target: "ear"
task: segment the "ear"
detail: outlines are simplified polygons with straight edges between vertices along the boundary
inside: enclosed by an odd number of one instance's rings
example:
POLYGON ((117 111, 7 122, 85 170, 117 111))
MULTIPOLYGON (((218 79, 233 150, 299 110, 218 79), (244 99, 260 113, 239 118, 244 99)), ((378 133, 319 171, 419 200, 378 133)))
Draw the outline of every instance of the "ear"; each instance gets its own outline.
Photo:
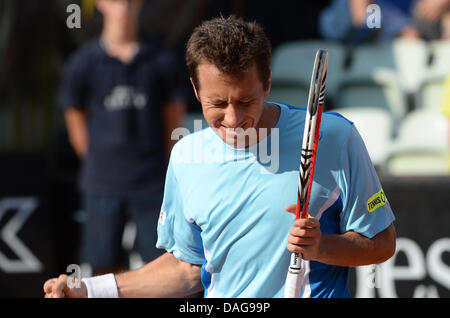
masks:
POLYGON ((264 98, 267 98, 270 92, 271 86, 271 77, 272 73, 271 72, 267 81, 267 88, 264 95, 264 98))
POLYGON ((194 91, 196 97, 199 102, 200 102, 200 98, 199 96, 197 87, 196 87, 192 78, 193 77, 190 77, 190 81, 194 91))

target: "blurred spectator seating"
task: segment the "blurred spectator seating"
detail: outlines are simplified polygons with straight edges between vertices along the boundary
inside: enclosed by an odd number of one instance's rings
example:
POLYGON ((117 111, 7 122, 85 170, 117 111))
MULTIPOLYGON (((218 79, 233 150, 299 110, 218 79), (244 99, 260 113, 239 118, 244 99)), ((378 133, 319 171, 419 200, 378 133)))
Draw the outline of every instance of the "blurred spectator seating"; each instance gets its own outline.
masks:
POLYGON ((380 108, 389 111, 394 125, 398 123, 408 111, 407 98, 406 98, 404 86, 402 86, 401 74, 396 63, 397 58, 395 49, 401 45, 396 46, 393 42, 385 42, 387 43, 365 44, 355 47, 352 52, 352 56, 349 68, 347 69, 339 86, 336 104, 337 108, 353 107, 380 108))
POLYGON ((425 73, 421 86, 416 97, 417 103, 422 108, 435 112, 439 112, 441 110, 444 84, 446 76, 450 73, 450 40, 448 41, 434 41, 430 43, 430 52, 431 62, 425 73))
POLYGON ((443 175, 450 174, 448 163, 448 151, 447 128, 448 122, 442 114, 424 109, 422 110, 416 110, 408 114, 403 120, 400 126, 398 136, 393 143, 387 165, 387 170, 390 174, 397 175, 443 175))
POLYGON ((430 50, 426 42, 422 40, 416 39, 397 38, 392 43, 393 52, 395 61, 395 66, 401 86, 406 94, 415 94, 420 87, 423 80, 424 75, 426 71, 429 58, 430 50))
POLYGON ((272 65, 272 80, 271 91, 268 100, 274 101, 278 101, 301 107, 306 107, 311 79, 312 68, 314 63, 315 54, 318 49, 324 49, 328 51, 328 56, 329 60, 328 65, 326 98, 331 99, 335 96, 339 78, 342 74, 346 53, 345 47, 341 43, 326 41, 311 40, 307 41, 301 41, 289 42, 281 45, 274 50, 272 65))
POLYGON ((372 162, 377 170, 383 171, 388 157, 391 151, 392 133, 393 128, 392 126, 391 115, 389 111, 384 109, 378 108, 346 107, 336 111, 354 123, 365 143, 372 162))

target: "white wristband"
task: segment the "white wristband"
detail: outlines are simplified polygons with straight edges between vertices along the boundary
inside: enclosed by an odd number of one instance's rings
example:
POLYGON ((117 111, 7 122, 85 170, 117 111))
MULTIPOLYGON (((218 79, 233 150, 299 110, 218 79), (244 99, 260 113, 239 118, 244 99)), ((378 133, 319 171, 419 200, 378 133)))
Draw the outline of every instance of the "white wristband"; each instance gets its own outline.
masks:
POLYGON ((118 290, 114 274, 110 273, 111 274, 100 275, 102 276, 96 276, 88 278, 84 278, 81 280, 85 283, 87 290, 87 294, 88 298, 118 298, 118 290))

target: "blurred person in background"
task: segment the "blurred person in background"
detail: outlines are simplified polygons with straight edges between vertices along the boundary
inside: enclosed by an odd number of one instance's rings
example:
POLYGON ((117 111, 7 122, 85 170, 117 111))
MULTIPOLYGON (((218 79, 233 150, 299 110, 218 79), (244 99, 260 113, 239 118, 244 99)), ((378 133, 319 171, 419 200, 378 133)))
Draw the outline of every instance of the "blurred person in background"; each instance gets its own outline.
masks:
POLYGON ((321 13, 319 17, 319 31, 322 37, 326 39, 347 42, 354 45, 366 42, 388 41, 398 37, 431 40, 449 38, 450 26, 449 8, 450 0, 333 0, 321 13), (381 18, 380 27, 371 28, 367 23, 368 19, 374 18, 381 18), (379 5, 380 11, 378 16, 368 7, 372 4, 379 5))
POLYGON ((417 0, 412 13, 413 19, 413 23, 417 28, 421 37, 427 40, 450 39, 450 0, 417 0))
POLYGON ((94 4, 104 19, 101 35, 84 46, 71 57, 66 67, 60 90, 60 103, 63 108, 70 143, 82 162, 80 177, 83 210, 86 214, 82 235, 82 260, 91 266, 94 274, 109 272, 118 272, 127 269, 127 259, 121 243, 125 223, 132 219, 136 226, 135 249, 145 264, 163 253, 155 247, 157 238, 156 229, 168 156, 174 143, 170 136, 174 128, 180 127, 185 110, 186 86, 181 65, 174 54, 155 42, 145 38, 139 32, 138 21, 144 0, 96 0, 94 4))

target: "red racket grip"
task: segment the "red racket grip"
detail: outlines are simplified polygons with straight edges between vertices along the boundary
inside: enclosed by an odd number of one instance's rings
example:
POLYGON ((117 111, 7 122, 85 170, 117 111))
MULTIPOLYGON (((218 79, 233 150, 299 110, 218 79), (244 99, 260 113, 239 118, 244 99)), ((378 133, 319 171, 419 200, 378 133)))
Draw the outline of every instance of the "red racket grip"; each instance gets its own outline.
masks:
MULTIPOLYGON (((303 207, 301 207, 301 218, 306 218, 308 217, 308 213, 310 197, 313 180, 315 164, 316 162, 316 158, 318 145, 320 134, 320 127, 323 108, 323 105, 319 105, 318 108, 317 113, 317 117, 315 130, 313 144, 313 155, 311 164, 310 177, 308 181, 308 188, 307 193, 303 207)), ((297 206, 299 206, 299 197, 298 200, 297 206)))

